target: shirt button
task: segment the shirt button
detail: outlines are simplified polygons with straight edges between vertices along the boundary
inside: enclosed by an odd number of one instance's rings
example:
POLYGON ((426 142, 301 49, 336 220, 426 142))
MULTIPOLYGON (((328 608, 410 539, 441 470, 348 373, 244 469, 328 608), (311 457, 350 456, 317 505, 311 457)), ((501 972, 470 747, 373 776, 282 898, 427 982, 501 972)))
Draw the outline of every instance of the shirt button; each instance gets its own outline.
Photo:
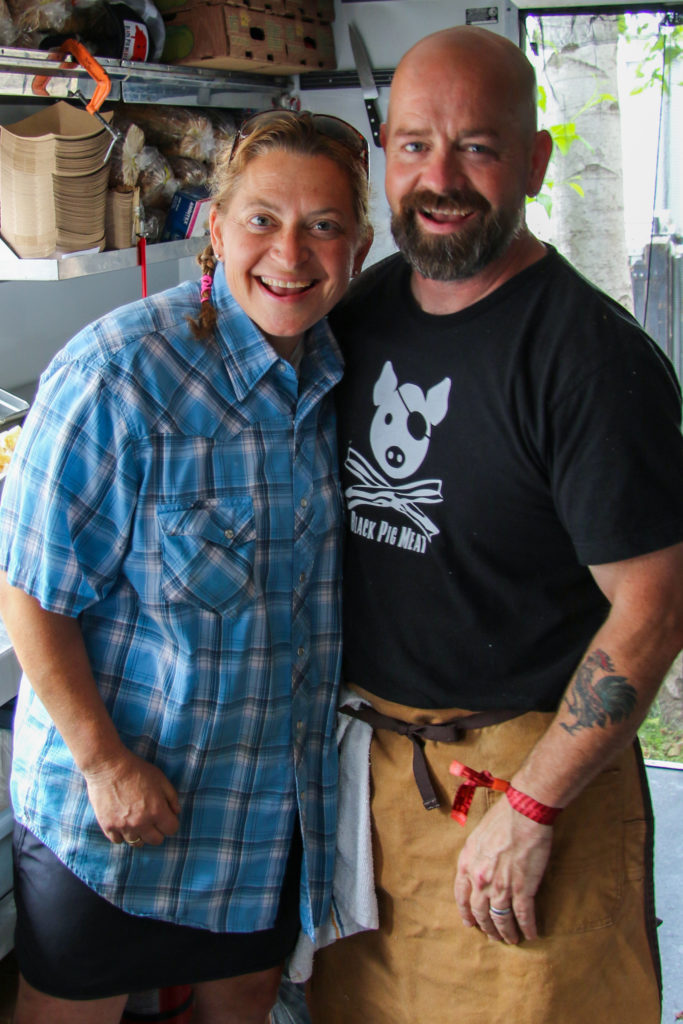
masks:
POLYGON ((306 575, 303 571, 299 576, 299 581, 300 583, 304 583, 306 578, 306 575))
POLYGON ((306 498, 302 498, 300 502, 300 504, 302 508, 306 508, 308 505, 308 501, 306 498))
POLYGON ((279 372, 283 373, 287 371, 287 367, 284 362, 279 362, 278 364, 278 368, 279 372))
POLYGON ((300 658, 301 657, 305 654, 305 648, 301 646, 297 648, 297 654, 300 658))
POLYGON ((233 539, 234 535, 234 531, 231 529, 226 529, 224 532, 225 537, 228 539, 233 539))

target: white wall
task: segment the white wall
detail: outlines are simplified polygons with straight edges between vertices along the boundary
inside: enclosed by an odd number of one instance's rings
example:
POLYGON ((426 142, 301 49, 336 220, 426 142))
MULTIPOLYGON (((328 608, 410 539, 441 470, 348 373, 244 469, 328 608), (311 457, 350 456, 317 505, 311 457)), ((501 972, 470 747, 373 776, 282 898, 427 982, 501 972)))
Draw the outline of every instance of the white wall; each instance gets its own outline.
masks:
MULTIPOLYGON (((125 270, 60 281, 34 282, 0 282, 0 387, 24 397, 54 354, 82 327, 105 312, 141 296, 141 279, 138 267, 125 270)), ((148 266, 148 292, 155 292, 179 283, 179 263, 175 261, 148 266)))

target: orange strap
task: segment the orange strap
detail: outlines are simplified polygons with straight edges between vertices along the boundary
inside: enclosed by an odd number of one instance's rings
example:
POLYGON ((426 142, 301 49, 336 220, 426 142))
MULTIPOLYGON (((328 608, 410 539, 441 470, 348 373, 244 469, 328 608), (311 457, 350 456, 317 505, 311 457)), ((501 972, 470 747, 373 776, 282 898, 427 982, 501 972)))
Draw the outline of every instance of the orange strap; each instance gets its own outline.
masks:
POLYGON ((451 774, 465 779, 456 792, 451 811, 451 817, 461 824, 465 824, 472 801, 475 788, 480 787, 487 788, 501 792, 506 792, 509 786, 509 782, 494 776, 486 770, 479 772, 457 761, 452 761, 449 770, 451 774))
POLYGON ((486 770, 477 771, 457 761, 452 761, 449 770, 451 774, 465 779, 456 792, 450 815, 461 824, 465 824, 472 801, 475 789, 479 787, 486 788, 505 793, 511 806, 519 813, 540 824, 551 825, 562 809, 544 804, 514 788, 508 781, 496 777, 486 770))

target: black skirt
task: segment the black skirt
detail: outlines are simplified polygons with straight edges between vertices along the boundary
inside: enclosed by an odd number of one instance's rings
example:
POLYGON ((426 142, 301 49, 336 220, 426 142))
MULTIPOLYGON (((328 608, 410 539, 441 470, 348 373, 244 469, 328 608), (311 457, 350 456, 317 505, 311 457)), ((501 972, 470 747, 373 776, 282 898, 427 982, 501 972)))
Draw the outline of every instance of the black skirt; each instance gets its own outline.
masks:
POLYGON ((21 973, 31 986, 48 995, 71 1000, 89 1000, 146 990, 222 979, 268 969, 282 963, 294 947, 299 931, 299 893, 301 862, 301 843, 298 826, 288 860, 276 922, 272 929, 248 933, 218 933, 126 913, 97 894, 65 867, 49 849, 21 825, 14 824, 14 893, 17 910, 15 953, 21 973))

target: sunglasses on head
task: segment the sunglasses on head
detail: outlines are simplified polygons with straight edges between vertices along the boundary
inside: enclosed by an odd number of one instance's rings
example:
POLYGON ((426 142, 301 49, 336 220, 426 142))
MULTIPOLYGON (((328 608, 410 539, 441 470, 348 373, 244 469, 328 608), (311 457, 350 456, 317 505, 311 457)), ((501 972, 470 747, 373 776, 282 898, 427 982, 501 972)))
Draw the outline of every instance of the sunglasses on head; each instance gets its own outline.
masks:
POLYGON ((249 136, 257 128, 289 118, 296 120, 306 117, 310 120, 316 132, 322 136, 339 142, 347 148, 354 156, 360 160, 367 176, 369 172, 369 155, 367 140, 357 129, 345 121, 332 115, 317 114, 306 111, 268 110, 253 115, 246 119, 237 132, 233 141, 228 163, 232 161, 239 144, 249 136))

